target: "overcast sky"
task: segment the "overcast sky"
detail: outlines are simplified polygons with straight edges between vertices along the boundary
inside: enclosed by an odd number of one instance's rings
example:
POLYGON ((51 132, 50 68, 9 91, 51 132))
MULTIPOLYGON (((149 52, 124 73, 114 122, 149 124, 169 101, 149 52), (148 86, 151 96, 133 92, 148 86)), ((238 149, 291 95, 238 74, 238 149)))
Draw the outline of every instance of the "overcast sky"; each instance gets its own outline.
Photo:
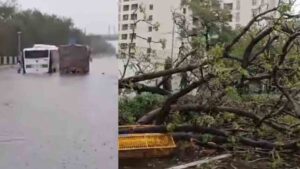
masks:
POLYGON ((30 8, 31 9, 36 8, 43 12, 51 14, 56 14, 58 15, 72 18, 76 26, 82 29, 86 29, 87 33, 100 33, 104 34, 108 33, 109 25, 112 31, 114 26, 117 32, 117 29, 118 3, 117 5, 118 0, 17 0, 22 9, 26 9, 30 8))
MULTIPOLYGON (((104 34, 108 33, 109 27, 110 26, 112 31, 114 27, 117 32, 118 1, 119 0, 17 0, 23 9, 34 8, 38 9, 43 12, 51 14, 55 14, 72 18, 76 26, 82 29, 86 29, 87 33, 100 33, 104 34)), ((300 0, 297 0, 296 10, 299 11, 300 9, 300 0)))

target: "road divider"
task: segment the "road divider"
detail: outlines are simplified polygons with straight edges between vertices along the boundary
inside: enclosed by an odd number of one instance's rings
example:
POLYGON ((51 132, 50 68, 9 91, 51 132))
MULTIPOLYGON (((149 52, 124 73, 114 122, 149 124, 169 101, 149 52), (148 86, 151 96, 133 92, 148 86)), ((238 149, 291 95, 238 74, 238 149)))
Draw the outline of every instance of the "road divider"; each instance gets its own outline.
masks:
POLYGON ((18 61, 17 60, 17 56, 0 56, 0 65, 16 65, 18 61))

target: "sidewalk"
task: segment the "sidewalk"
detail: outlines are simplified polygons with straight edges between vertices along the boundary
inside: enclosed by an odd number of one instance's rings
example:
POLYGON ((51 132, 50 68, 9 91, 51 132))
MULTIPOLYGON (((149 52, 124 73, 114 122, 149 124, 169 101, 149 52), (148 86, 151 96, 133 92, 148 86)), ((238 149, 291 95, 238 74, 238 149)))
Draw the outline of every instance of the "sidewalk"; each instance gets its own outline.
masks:
POLYGON ((0 70, 3 69, 13 68, 17 68, 18 65, 0 65, 0 70))

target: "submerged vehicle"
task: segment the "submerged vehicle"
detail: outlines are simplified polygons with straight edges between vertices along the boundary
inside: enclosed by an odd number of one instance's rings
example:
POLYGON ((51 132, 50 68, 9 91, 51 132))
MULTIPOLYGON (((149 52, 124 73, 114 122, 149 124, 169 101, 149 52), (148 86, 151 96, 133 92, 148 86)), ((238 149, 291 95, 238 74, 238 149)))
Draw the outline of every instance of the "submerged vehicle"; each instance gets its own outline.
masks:
POLYGON ((23 51, 23 72, 26 73, 51 73, 56 72, 59 68, 59 63, 58 65, 59 58, 58 49, 56 46, 46 45, 34 45, 34 47, 30 48, 25 48, 23 51))
POLYGON ((84 74, 89 73, 89 65, 91 54, 90 50, 88 46, 80 45, 64 45, 59 47, 59 56, 60 54, 59 61, 60 73, 63 74, 84 74))
POLYGON ((51 45, 40 44, 36 44, 32 47, 35 48, 48 48, 46 49, 50 50, 50 68, 49 73, 53 73, 59 70, 59 48, 57 46, 51 45))

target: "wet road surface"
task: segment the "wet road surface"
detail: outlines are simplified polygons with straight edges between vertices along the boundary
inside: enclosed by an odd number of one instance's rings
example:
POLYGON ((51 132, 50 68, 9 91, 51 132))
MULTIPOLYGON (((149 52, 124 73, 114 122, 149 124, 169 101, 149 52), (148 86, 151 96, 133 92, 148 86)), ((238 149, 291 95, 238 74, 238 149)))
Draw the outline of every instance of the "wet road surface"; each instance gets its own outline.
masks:
POLYGON ((10 68, 0 68, 0 169, 106 169, 118 169, 117 144, 117 120, 118 116, 117 109, 117 78, 118 74, 117 69, 117 60, 112 58, 104 58, 102 59, 94 59, 91 68, 90 74, 85 76, 68 76, 62 77, 58 74, 48 75, 25 75, 17 74, 16 69, 10 68))

